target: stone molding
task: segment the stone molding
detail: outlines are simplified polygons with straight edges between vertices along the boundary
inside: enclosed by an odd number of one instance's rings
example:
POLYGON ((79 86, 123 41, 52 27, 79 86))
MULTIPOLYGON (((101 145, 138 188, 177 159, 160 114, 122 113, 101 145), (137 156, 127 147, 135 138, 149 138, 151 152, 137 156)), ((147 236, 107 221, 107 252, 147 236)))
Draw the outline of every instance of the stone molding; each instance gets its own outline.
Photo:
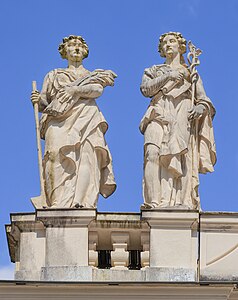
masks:
POLYGON ((118 282, 112 286, 110 282, 98 283, 88 283, 84 282, 80 283, 68 283, 62 282, 56 283, 48 282, 25 282, 24 285, 17 285, 16 282, 0 282, 0 298, 5 300, 36 299, 51 299, 74 300, 78 299, 85 300, 93 299, 104 300, 119 300, 123 299, 128 300, 155 300, 176 300, 180 299, 187 300, 212 300, 216 299, 223 300, 238 300, 238 290, 236 284, 232 283, 228 284, 210 284, 202 285, 194 283, 185 284, 175 283, 143 283, 139 282, 135 283, 120 283, 118 282))
POLYGON ((143 209, 141 213, 142 220, 146 220, 152 228, 179 228, 181 229, 186 228, 197 229, 199 215, 199 211, 193 211, 175 210, 169 209, 171 210, 163 209, 157 210, 155 209, 151 210, 147 210, 143 209))
POLYGON ((84 227, 88 227, 88 225, 92 220, 96 218, 96 210, 94 209, 79 209, 81 210, 75 209, 49 209, 45 210, 36 210, 36 220, 38 220, 42 222, 46 227, 51 226, 75 227, 79 227, 77 226, 84 227))
POLYGON ((228 232, 238 232, 238 213, 215 212, 214 212, 202 212, 200 215, 200 227, 201 231, 215 231, 219 232, 222 230, 228 232))

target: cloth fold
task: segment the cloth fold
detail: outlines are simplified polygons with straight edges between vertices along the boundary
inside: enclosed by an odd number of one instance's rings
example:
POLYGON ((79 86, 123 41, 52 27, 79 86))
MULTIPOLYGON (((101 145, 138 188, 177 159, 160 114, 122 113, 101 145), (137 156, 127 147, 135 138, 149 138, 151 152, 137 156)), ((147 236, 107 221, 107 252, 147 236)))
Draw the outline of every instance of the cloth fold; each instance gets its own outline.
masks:
POLYGON ((78 78, 75 74, 68 69, 58 69, 50 72, 45 79, 41 95, 43 99, 43 103, 47 103, 43 111, 40 123, 41 131, 41 136, 45 141, 45 153, 43 161, 43 174, 45 182, 45 189, 49 206, 58 207, 73 207, 77 202, 80 206, 89 207, 96 207, 99 192, 106 198, 114 192, 116 187, 112 167, 112 158, 104 136, 108 128, 108 125, 103 115, 96 104, 95 99, 85 97, 83 98, 79 95, 67 97, 66 92, 62 92, 66 86, 77 84, 83 78, 87 78, 90 94, 90 88, 94 83, 90 83, 91 72, 82 73, 82 78, 78 78), (54 114, 50 113, 53 111, 57 112, 54 114), (85 185, 87 178, 87 187, 85 185))

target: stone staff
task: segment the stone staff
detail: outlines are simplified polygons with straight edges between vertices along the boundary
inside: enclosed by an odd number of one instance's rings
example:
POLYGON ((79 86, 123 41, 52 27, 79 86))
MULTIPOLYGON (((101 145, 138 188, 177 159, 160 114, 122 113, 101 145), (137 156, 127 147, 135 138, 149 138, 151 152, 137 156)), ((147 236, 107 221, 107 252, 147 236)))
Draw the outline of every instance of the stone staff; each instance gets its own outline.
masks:
MULTIPOLYGON (((190 66, 189 67, 191 83, 192 83, 192 91, 191 106, 191 110, 193 110, 195 102, 195 96, 196 84, 198 80, 199 76, 197 70, 196 71, 196 66, 200 65, 200 61, 198 57, 202 52, 199 48, 196 48, 194 44, 190 41, 188 43, 189 52, 187 56, 187 59, 190 66)), ((198 129, 198 119, 196 119, 194 123, 193 122, 194 126, 192 126, 192 135, 194 135, 197 152, 197 159, 199 162, 199 156, 198 151, 199 153, 198 129)))
MULTIPOLYGON (((40 134, 39 121, 39 103, 40 102, 36 101, 33 103, 35 120, 36 129, 37 145, 38 161, 40 180, 40 185, 41 195, 38 197, 33 198, 31 199, 34 206, 36 207, 36 202, 38 202, 38 206, 40 201, 42 207, 47 207, 46 200, 44 185, 43 173, 42 158, 42 151, 40 134)), ((33 92, 37 91, 37 86, 36 81, 32 81, 32 90, 33 92)))

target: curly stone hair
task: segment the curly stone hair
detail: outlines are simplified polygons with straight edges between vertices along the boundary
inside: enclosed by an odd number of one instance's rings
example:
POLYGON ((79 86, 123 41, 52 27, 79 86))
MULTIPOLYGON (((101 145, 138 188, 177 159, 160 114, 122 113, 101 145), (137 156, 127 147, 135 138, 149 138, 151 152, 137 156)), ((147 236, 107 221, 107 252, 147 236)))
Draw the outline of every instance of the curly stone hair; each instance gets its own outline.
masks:
POLYGON ((63 59, 67 59, 66 49, 67 45, 67 43, 71 40, 75 40, 73 39, 79 40, 80 44, 81 43, 84 50, 84 54, 83 52, 84 57, 82 58, 84 58, 88 57, 89 51, 88 46, 86 42, 83 37, 74 35, 70 35, 70 36, 63 38, 63 42, 59 45, 58 49, 60 54, 63 59))
POLYGON ((161 57, 165 57, 165 55, 163 49, 163 42, 164 38, 168 35, 173 35, 177 40, 179 44, 180 52, 181 50, 181 55, 185 53, 186 53, 186 46, 187 42, 185 38, 183 37, 181 33, 177 32, 169 32, 162 34, 159 39, 158 52, 160 53, 161 57))

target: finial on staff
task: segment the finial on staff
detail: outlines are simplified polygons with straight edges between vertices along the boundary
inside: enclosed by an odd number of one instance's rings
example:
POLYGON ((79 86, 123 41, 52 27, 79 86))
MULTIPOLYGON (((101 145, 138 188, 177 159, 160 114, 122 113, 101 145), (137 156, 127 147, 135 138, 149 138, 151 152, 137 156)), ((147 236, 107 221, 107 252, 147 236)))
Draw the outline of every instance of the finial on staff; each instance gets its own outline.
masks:
POLYGON ((189 40, 188 45, 189 53, 187 54, 187 58, 189 65, 190 76, 192 84, 192 108, 194 105, 195 85, 199 78, 198 73, 196 69, 196 66, 200 65, 200 61, 198 57, 202 52, 202 50, 198 48, 190 41, 189 40))

